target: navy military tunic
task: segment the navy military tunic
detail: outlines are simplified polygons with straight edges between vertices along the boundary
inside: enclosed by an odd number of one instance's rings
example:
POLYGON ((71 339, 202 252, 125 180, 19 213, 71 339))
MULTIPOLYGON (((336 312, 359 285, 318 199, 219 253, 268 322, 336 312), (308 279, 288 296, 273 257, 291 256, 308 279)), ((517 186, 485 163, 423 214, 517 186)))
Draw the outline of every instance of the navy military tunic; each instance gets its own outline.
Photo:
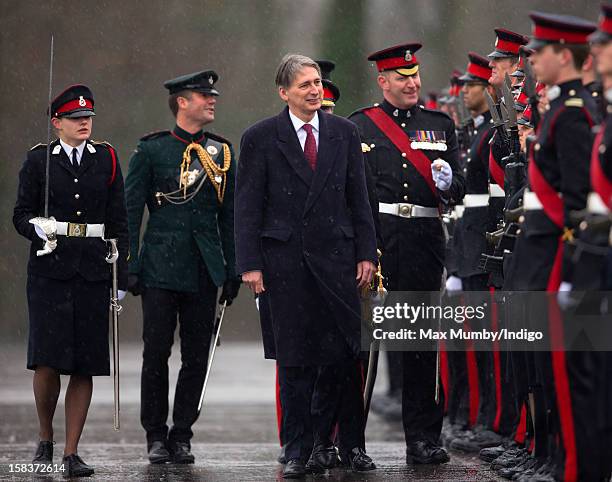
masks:
MULTIPOLYGON (((408 110, 399 110, 385 100, 380 106, 413 140, 419 137, 418 131, 433 133, 438 141, 445 144, 447 150, 422 149, 423 153, 432 161, 440 157, 450 164, 453 174, 452 185, 448 191, 434 193, 425 180, 409 160, 405 159, 384 132, 361 110, 354 113, 348 118, 359 127, 362 142, 367 146, 365 157, 373 177, 379 202, 388 203, 409 203, 430 207, 438 207, 441 202, 456 203, 461 201, 464 191, 464 179, 460 171, 458 160, 459 155, 454 123, 447 114, 416 105, 408 110)), ((446 240, 441 220, 437 218, 419 218, 407 219, 387 214, 379 214, 383 244, 382 270, 387 280, 387 287, 392 290, 416 290, 420 291, 439 290, 444 261, 446 240)))
MULTIPOLYGON (((27 367, 48 366, 64 374, 109 375, 108 337, 111 267, 105 260, 108 250, 107 243, 98 237, 72 237, 57 235, 57 247, 52 253, 38 257, 35 252, 42 248, 44 243, 37 235, 30 219, 44 214, 46 146, 40 145, 29 151, 20 172, 17 200, 14 210, 13 222, 18 232, 31 241, 27 288, 29 312, 29 338, 27 367)), ((120 166, 113 148, 107 144, 87 141, 79 167, 74 167, 57 139, 50 147, 49 194, 49 215, 61 222, 105 225, 105 239, 118 238, 119 288, 125 290, 127 285, 128 232, 123 179, 120 166)))
MULTIPOLYGON (((473 207, 466 205, 462 220, 460 232, 454 234, 461 237, 462 255, 458 260, 458 276, 465 278, 476 275, 484 274, 478 267, 482 253, 487 251, 486 238, 485 234, 489 215, 489 208, 486 203, 481 206, 473 207)), ((488 111, 476 118, 477 128, 469 150, 465 168, 466 174, 466 195, 487 195, 489 191, 488 186, 489 171, 488 167, 490 150, 489 142, 492 134, 491 123, 491 113, 488 111)))

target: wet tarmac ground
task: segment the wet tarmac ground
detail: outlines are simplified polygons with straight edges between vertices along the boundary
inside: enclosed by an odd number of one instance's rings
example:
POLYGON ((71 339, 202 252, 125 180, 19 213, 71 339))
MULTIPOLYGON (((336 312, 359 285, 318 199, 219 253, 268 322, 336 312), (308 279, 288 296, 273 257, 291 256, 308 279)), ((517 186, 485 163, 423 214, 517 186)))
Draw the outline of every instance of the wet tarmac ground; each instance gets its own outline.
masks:
MULTIPOLYGON (((139 420, 139 387, 141 347, 137 344, 121 346, 121 428, 119 432, 113 431, 112 378, 102 377, 94 379, 94 397, 78 451, 84 460, 95 467, 96 474, 88 480, 118 481, 125 480, 150 481, 263 481, 282 480, 282 467, 275 462, 279 452, 276 423, 274 392, 275 371, 273 362, 264 360, 261 347, 258 343, 223 343, 218 350, 203 411, 195 426, 192 450, 196 458, 195 465, 184 466, 172 465, 152 466, 147 461, 144 435, 139 420)), ((25 369, 25 346, 0 346, 0 480, 63 480, 61 472, 43 476, 14 472, 20 467, 15 464, 29 464, 36 448, 38 427, 31 386, 32 372, 25 369)), ((366 436, 368 452, 379 468, 370 473, 356 473, 343 469, 335 469, 323 476, 310 476, 305 480, 344 481, 449 480, 502 480, 476 457, 452 453, 450 462, 441 466, 406 466, 404 459, 404 440, 400 422, 388 422, 371 413, 366 436)), ((54 422, 56 444, 54 462, 60 464, 64 438, 63 391, 54 422)), ((176 348, 171 361, 171 388, 175 380, 180 360, 176 348)), ((381 365, 377 382, 378 393, 385 388, 384 369, 381 365)), ((64 387, 68 378, 62 377, 64 387)))

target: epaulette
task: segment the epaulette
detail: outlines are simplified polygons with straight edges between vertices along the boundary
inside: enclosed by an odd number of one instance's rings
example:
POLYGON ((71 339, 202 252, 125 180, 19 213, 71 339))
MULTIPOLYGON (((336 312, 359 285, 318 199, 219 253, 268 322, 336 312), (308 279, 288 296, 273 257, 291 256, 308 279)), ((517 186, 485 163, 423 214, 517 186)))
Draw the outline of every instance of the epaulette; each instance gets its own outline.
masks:
POLYGON ((160 131, 155 131, 148 133, 140 138, 141 141, 149 140, 159 138, 171 134, 171 130, 162 130, 160 131))
POLYGON ((452 120, 450 116, 446 113, 442 111, 436 109, 432 109, 428 108, 423 105, 419 105, 419 108, 422 110, 427 112, 441 115, 449 119, 450 120, 452 120))
POLYGON ((364 113, 364 112, 373 108, 379 107, 381 105, 378 103, 374 103, 373 105, 364 107, 359 109, 358 109, 350 114, 347 118, 349 118, 356 114, 360 113, 364 113))
POLYGON ((91 140, 91 143, 94 145, 103 145, 108 148, 115 149, 108 141, 101 141, 91 140))
POLYGON ((570 98, 565 101, 564 104, 567 107, 576 107, 580 108, 584 107, 584 100, 581 98, 576 97, 578 98, 570 98))
POLYGON ((39 143, 30 148, 30 151, 33 151, 44 147, 45 149, 47 146, 48 145, 43 143, 39 143))
POLYGON ((232 143, 228 140, 219 135, 206 131, 205 134, 207 138, 210 138, 219 142, 227 144, 231 147, 232 143))

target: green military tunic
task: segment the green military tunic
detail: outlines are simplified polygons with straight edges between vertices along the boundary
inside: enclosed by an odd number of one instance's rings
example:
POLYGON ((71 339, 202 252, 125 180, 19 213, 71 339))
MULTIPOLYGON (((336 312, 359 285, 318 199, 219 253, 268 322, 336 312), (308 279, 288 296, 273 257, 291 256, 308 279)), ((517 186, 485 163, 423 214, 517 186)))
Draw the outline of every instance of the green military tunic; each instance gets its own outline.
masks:
MULTIPOLYGON (((234 185, 235 165, 234 154, 230 143, 222 137, 206 132, 191 134, 176 126, 173 131, 163 131, 143 136, 130 160, 126 183, 126 192, 130 241, 129 273, 138 275, 142 286, 185 292, 198 292, 199 266, 204 263, 215 285, 221 286, 225 280, 235 277, 234 220, 234 185), (203 146, 214 162, 223 167, 225 143, 229 147, 230 167, 222 181, 220 175, 217 179, 225 189, 222 203, 212 181, 204 172, 205 179, 198 191, 198 180, 186 190, 188 198, 195 193, 192 199, 181 204, 175 204, 177 196, 171 201, 158 193, 168 193, 178 190, 183 154, 192 141, 203 146), (141 242, 139 236, 145 204, 150 216, 141 242)), ((191 151, 191 160, 201 170, 196 152, 191 151)), ((183 191, 180 191, 178 203, 183 202, 183 191)))

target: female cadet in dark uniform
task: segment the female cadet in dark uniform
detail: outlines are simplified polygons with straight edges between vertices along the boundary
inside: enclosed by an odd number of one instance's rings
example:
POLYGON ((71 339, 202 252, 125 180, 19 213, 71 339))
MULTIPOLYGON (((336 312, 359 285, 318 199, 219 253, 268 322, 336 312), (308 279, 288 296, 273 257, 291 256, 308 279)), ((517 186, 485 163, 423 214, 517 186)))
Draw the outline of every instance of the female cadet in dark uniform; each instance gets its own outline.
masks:
POLYGON ((37 145, 29 151, 20 171, 18 193, 13 219, 17 231, 31 241, 27 287, 29 319, 28 369, 34 370, 33 387, 40 427, 40 442, 33 463, 53 464, 53 417, 60 391, 60 374, 71 375, 65 398, 66 422, 66 441, 63 461, 65 473, 71 476, 88 476, 95 471, 76 454, 92 395, 92 375, 109 375, 108 335, 111 270, 106 260, 107 246, 105 239, 117 238, 119 249, 119 288, 125 290, 127 283, 127 221, 122 174, 115 151, 109 144, 90 141, 94 101, 91 90, 83 85, 72 85, 51 102, 51 122, 59 138, 49 145, 49 170, 48 213, 45 219, 45 190, 47 145, 37 145))

